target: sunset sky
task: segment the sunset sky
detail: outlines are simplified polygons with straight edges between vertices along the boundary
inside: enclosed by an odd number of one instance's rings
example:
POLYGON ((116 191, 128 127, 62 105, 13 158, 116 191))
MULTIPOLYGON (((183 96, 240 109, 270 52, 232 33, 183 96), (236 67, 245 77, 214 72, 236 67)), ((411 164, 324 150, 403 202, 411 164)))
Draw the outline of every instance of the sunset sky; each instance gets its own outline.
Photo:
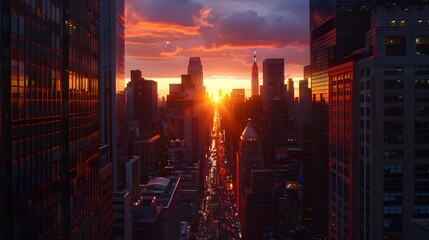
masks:
POLYGON ((267 58, 285 58, 285 78, 293 77, 295 81, 301 80, 303 75, 303 66, 309 63, 308 0, 126 0, 125 12, 126 58, 126 77, 128 81, 131 69, 140 69, 146 79, 157 80, 159 96, 165 96, 168 92, 168 83, 180 83, 180 74, 186 74, 189 57, 194 56, 200 56, 203 66, 204 84, 210 94, 216 94, 220 88, 224 94, 229 94, 232 88, 245 88, 247 98, 250 93, 250 84, 253 49, 256 48, 260 75, 260 85, 262 85, 262 61, 267 58))

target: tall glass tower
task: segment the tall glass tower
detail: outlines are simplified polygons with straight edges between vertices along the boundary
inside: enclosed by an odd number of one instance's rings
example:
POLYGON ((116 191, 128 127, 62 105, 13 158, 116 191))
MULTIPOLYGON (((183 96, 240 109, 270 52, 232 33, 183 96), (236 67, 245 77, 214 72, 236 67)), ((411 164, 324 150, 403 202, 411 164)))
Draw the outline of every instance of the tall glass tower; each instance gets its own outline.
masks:
POLYGON ((43 239, 99 239, 98 211, 99 181, 98 175, 99 143, 98 68, 99 56, 98 33, 98 1, 68 0, 56 1, 0 1, 0 40, 1 56, 0 67, 1 75, 0 98, 1 104, 0 139, 0 197, 0 236, 5 239, 23 239, 29 237, 43 239))

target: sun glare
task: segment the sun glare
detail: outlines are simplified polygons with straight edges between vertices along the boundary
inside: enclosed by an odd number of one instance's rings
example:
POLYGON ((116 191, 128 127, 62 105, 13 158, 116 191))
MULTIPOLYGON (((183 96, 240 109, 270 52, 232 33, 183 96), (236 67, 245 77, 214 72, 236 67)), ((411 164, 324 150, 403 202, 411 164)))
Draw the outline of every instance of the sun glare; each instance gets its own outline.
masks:
POLYGON ((217 104, 218 103, 220 99, 218 95, 216 95, 214 96, 214 100, 217 104))

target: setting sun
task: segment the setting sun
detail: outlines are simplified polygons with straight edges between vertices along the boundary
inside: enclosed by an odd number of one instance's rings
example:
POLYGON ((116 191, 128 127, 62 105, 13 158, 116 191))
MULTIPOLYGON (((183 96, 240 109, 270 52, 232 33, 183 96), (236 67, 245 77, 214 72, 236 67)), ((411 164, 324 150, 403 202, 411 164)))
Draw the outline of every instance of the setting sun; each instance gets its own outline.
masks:
POLYGON ((220 99, 218 95, 216 95, 214 96, 214 100, 217 104, 218 103, 220 99))

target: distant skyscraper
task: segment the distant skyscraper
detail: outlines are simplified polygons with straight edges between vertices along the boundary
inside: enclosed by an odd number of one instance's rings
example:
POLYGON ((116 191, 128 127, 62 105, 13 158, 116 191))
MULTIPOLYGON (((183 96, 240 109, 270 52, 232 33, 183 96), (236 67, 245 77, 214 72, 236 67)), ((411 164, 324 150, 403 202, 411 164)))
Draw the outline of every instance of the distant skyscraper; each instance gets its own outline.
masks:
POLYGON ((294 82, 292 78, 289 78, 287 84, 287 100, 290 107, 291 105, 295 99, 294 99, 295 97, 294 92, 295 94, 294 82))
POLYGON ((91 0, 85 2, 64 0, 60 1, 8 1, 0 1, 0 44, 2 59, 0 63, 0 112, 0 192, 0 235, 2 239, 82 239, 100 239, 99 208, 99 92, 99 57, 98 18, 99 2, 91 0))
POLYGON ((267 59, 263 61, 263 88, 264 92, 263 97, 264 108, 268 107, 270 101, 275 98, 283 100, 285 98, 284 75, 284 59, 283 58, 279 59, 267 59))
POLYGON ((130 72, 131 82, 135 82, 135 81, 143 79, 142 78, 142 74, 141 70, 135 69, 137 70, 131 70, 130 72))
POLYGON ((138 122, 139 130, 141 135, 146 135, 145 138, 151 136, 152 136, 153 125, 156 121, 158 117, 158 103, 157 82, 151 80, 147 80, 143 78, 140 70, 131 70, 131 85, 133 93, 132 102, 132 106, 133 114, 132 119, 138 122))
POLYGON ((252 69, 251 89, 251 96, 254 96, 259 95, 259 77, 256 55, 256 50, 254 50, 253 64, 252 69))
POLYGON ((190 75, 194 84, 196 90, 198 91, 202 89, 203 87, 203 66, 202 66, 200 57, 191 57, 189 61, 188 70, 188 75, 190 75))

